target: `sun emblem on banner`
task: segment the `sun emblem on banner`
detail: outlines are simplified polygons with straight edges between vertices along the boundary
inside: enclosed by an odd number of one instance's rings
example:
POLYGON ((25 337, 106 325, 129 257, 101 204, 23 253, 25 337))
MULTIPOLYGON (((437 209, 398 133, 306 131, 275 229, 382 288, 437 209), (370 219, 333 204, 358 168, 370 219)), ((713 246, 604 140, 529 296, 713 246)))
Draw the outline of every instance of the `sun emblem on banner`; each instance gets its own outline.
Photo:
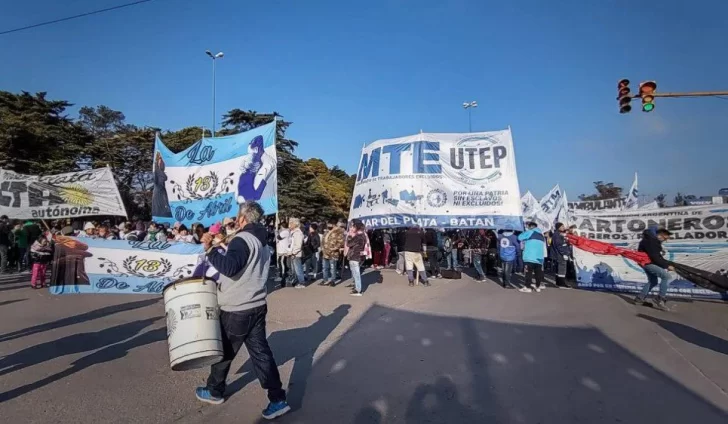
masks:
POLYGON ((60 195, 67 203, 82 206, 88 206, 92 204, 94 200, 94 195, 85 187, 79 184, 72 184, 59 188, 60 195))

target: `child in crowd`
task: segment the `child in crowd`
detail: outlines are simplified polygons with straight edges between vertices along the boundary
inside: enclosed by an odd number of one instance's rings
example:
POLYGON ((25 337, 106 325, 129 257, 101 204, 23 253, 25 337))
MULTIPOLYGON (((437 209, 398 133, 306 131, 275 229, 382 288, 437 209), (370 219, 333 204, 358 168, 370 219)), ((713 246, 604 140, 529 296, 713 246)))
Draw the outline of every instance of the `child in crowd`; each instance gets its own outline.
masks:
POLYGON ((31 256, 33 260, 31 283, 32 288, 39 289, 43 287, 45 283, 45 279, 47 268, 47 264, 52 260, 52 250, 49 244, 48 238, 42 235, 31 245, 31 256))

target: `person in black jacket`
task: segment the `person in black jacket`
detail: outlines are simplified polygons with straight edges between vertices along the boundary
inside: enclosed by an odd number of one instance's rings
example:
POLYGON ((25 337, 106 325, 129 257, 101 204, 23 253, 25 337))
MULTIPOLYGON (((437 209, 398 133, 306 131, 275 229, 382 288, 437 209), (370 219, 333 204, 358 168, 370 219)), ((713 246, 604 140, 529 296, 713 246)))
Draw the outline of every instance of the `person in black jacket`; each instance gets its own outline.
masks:
POLYGON ((643 237, 638 246, 638 251, 646 253, 651 262, 643 267, 649 283, 645 285, 642 291, 635 299, 635 303, 640 304, 644 304, 649 293, 658 283, 658 278, 660 281, 659 294, 652 306, 662 310, 668 310, 666 303, 666 295, 669 283, 674 280, 673 276, 669 273, 675 270, 671 263, 662 257, 662 243, 668 240, 671 234, 668 230, 661 228, 655 232, 653 228, 643 231, 643 237))
POLYGON ((410 287, 414 286, 415 276, 415 268, 419 275, 420 280, 425 287, 430 286, 426 275, 424 263, 422 255, 426 245, 425 233, 420 227, 414 226, 406 230, 404 246, 405 264, 410 287))
POLYGON ((312 274, 312 281, 316 281, 319 269, 319 262, 321 254, 321 239, 318 232, 318 225, 315 223, 311 223, 309 227, 309 233, 305 243, 304 249, 305 255, 307 255, 304 265, 305 273, 310 271, 312 274))
POLYGON ((557 222, 555 225, 555 230, 552 237, 551 252, 551 256, 556 266, 556 283, 557 287, 567 289, 571 288, 566 284, 566 274, 568 261, 571 255, 570 246, 568 240, 565 235, 567 231, 567 227, 563 223, 557 222))

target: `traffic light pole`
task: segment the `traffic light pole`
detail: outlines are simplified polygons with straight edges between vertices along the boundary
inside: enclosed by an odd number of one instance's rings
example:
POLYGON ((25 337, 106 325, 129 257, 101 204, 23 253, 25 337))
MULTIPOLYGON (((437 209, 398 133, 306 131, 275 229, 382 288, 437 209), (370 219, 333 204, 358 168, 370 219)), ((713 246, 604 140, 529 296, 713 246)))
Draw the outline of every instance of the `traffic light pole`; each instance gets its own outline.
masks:
MULTIPOLYGON (((671 97, 675 98, 680 97, 705 97, 724 96, 728 96, 728 91, 709 91, 707 92, 696 92, 674 93, 660 93, 656 92, 650 95, 656 98, 659 97, 671 97)), ((631 97, 634 98, 640 98, 642 95, 637 94, 631 97)))

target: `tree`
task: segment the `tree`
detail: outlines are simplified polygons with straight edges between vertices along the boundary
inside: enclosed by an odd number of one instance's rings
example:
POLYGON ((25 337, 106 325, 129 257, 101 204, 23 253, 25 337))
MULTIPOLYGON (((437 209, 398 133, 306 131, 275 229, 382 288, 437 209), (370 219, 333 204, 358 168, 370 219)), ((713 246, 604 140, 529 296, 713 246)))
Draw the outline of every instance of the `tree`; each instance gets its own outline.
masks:
POLYGON ((678 192, 674 198, 674 206, 685 206, 687 203, 682 193, 678 192))
POLYGON ((73 104, 62 100, 47 100, 45 91, 33 94, 23 91, 19 95, 0 90, 0 167, 20 173, 33 174, 51 174, 75 171, 81 167, 84 149, 91 140, 90 135, 79 125, 66 116, 64 111, 73 104))
POLYGON ((95 168, 109 165, 112 169, 116 183, 129 215, 149 218, 152 190, 152 176, 151 172, 154 147, 154 140, 156 129, 147 127, 140 128, 125 122, 125 117, 123 113, 102 105, 95 108, 83 107, 79 110, 79 122, 86 131, 92 136, 93 140, 86 150, 85 162, 88 167, 95 168))
POLYGON ((609 199, 622 198, 622 188, 614 185, 614 183, 606 183, 602 181, 596 181, 594 183, 596 194, 587 195, 583 194, 579 196, 580 200, 585 201, 602 200, 609 199))
POLYGON ((660 208, 664 208, 666 205, 665 201, 666 197, 667 196, 663 193, 662 193, 657 196, 654 199, 657 203, 660 208))
MULTIPOLYGON (((196 127, 187 127, 177 131, 166 131, 161 137, 166 147, 168 147, 172 152, 177 153, 186 149, 201 139, 203 135, 203 128, 195 126, 196 127)), ((205 129, 204 132, 205 137, 210 137, 211 133, 210 130, 205 129)))

